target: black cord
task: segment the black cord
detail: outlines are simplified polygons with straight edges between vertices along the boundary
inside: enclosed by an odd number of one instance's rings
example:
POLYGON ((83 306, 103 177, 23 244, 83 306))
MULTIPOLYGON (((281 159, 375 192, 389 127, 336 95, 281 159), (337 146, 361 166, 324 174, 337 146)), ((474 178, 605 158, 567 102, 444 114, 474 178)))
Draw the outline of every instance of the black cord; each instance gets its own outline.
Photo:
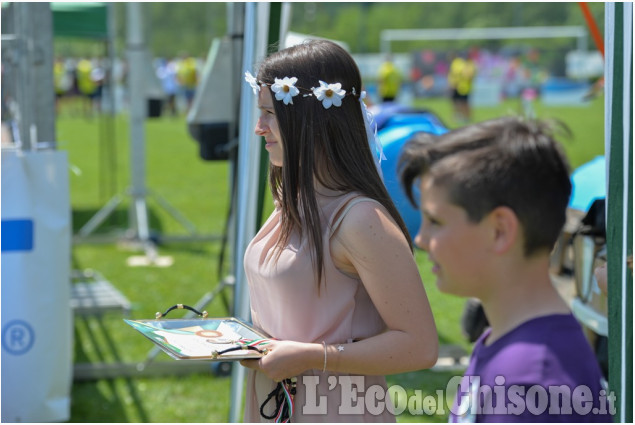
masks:
POLYGON ((219 356, 228 352, 236 351, 241 350, 251 350, 256 351, 262 354, 264 354, 266 351, 258 348, 254 346, 244 345, 236 345, 220 351, 216 351, 214 355, 219 356))
POLYGON ((296 392, 295 382, 290 379, 285 379, 284 381, 278 382, 274 390, 270 392, 266 399, 262 404, 260 408, 260 413, 263 418, 270 420, 274 419, 280 414, 279 422, 291 422, 290 413, 290 406, 286 399, 283 384, 288 386, 291 397, 295 396, 296 392), (273 413, 269 415, 264 412, 265 407, 271 400, 275 400, 275 408, 273 413))
POLYGON ((274 390, 270 392, 266 399, 262 404, 260 408, 260 412, 261 416, 265 418, 270 420, 275 419, 279 410, 281 403, 284 398, 284 393, 281 382, 278 382, 274 390), (275 397, 276 404, 274 411, 271 415, 267 415, 264 411, 265 406, 275 397))
POLYGON ((170 312, 176 309, 186 309, 191 311, 198 315, 204 317, 202 318, 207 318, 208 314, 207 311, 205 311, 201 312, 194 308, 190 306, 183 304, 177 304, 167 309, 164 313, 158 312, 156 314, 156 320, 160 319, 164 317, 170 312))

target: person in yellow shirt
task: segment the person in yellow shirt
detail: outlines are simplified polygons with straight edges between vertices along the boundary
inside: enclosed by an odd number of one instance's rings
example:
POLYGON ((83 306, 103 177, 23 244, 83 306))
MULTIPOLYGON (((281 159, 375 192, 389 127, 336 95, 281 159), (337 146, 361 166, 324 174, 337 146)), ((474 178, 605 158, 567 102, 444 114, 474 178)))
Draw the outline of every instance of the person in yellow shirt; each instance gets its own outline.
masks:
POLYGON ((184 53, 180 62, 177 68, 177 79, 186 101, 187 106, 187 110, 189 110, 192 104, 198 82, 198 73, 196 59, 184 53))
POLYGON ((473 60, 467 55, 457 55, 451 62, 448 74, 448 82, 451 92, 451 97, 454 109, 455 117, 458 122, 463 124, 471 121, 471 111, 469 101, 469 97, 472 91, 473 81, 476 74, 476 66, 473 60))
POLYGON ((56 57, 53 68, 54 76, 55 103, 56 107, 56 111, 59 112, 60 106, 62 99, 68 92, 70 88, 72 83, 67 73, 66 68, 64 61, 61 57, 56 57))
POLYGON ((378 92, 382 102, 389 102, 394 101, 398 94, 400 89, 402 76, 399 70, 393 62, 391 56, 387 56, 386 60, 380 67, 378 73, 378 92))
POLYGON ((77 80, 82 110, 85 117, 90 117, 94 111, 93 110, 93 100, 96 94, 98 87, 97 83, 92 77, 94 68, 91 60, 82 57, 77 64, 76 70, 77 80))
POLYGON ((91 74, 93 70, 93 66, 92 62, 88 59, 83 58, 78 62, 77 66, 77 70, 78 86, 81 94, 88 97, 93 94, 97 87, 95 81, 91 78, 91 74))

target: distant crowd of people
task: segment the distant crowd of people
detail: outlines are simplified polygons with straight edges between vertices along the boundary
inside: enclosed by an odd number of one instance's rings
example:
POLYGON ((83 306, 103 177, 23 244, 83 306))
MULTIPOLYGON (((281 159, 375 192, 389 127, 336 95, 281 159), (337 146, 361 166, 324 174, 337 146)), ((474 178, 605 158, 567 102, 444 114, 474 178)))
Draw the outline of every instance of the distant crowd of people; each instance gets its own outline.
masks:
MULTIPOLYGON (((125 109, 127 102, 127 88, 128 64, 118 57, 110 67, 108 58, 100 57, 89 58, 85 57, 56 57, 53 68, 57 113, 65 112, 90 117, 104 109, 105 104, 112 110, 114 101, 115 110, 125 109), (114 96, 110 96, 105 93, 110 86, 114 96)), ((187 112, 191 106, 199 79, 201 65, 199 59, 185 54, 175 58, 156 58, 148 67, 148 98, 155 97, 162 101, 163 110, 168 114, 174 116, 187 112)))
MULTIPOLYGON (((389 55, 377 69, 377 92, 380 102, 397 101, 403 84, 407 78, 413 82, 413 96, 448 96, 452 103, 456 122, 462 125, 471 121, 470 98, 476 77, 487 79, 495 74, 503 87, 502 97, 518 97, 522 102, 522 109, 530 115, 532 101, 540 95, 539 87, 546 79, 548 73, 539 65, 539 52, 534 49, 523 55, 512 55, 504 60, 483 49, 472 48, 468 51, 436 53, 432 51, 423 51, 415 56, 409 76, 405 76, 389 55)), ((115 110, 125 109, 127 102, 127 83, 128 63, 118 57, 110 68, 107 57, 58 58, 54 62, 54 78, 56 101, 59 113, 67 98, 82 99, 74 104, 73 112, 88 116, 99 112, 115 101, 115 110), (111 85, 115 96, 104 96, 104 90, 111 85)), ((154 88, 148 91, 148 97, 160 99, 163 113, 174 116, 187 112, 191 107, 200 78, 202 63, 201 59, 182 52, 178 57, 157 57, 148 66, 148 78, 146 82, 154 88)))
POLYGON ((66 100, 72 98, 80 98, 80 107, 83 114, 90 115, 94 112, 99 112, 101 108, 101 102, 103 94, 103 88, 106 81, 106 63, 104 59, 98 57, 90 59, 85 57, 79 58, 68 58, 56 57, 53 67, 54 86, 56 101, 56 109, 59 112, 66 100))
POLYGON ((182 95, 183 102, 187 111, 191 107, 195 92, 199 82, 200 67, 197 59, 186 54, 182 54, 179 58, 168 59, 164 58, 157 58, 154 62, 154 67, 162 88, 165 95, 165 100, 164 104, 168 112, 172 115, 179 114, 178 97, 182 95))
POLYGON ((462 125, 472 121, 470 103, 476 79, 487 81, 496 81, 500 87, 500 93, 495 94, 501 98, 518 98, 521 102, 521 112, 527 116, 533 116, 532 102, 540 96, 540 89, 550 75, 541 60, 539 50, 531 49, 526 52, 493 52, 482 48, 473 47, 462 51, 443 51, 425 50, 414 54, 409 76, 404 76, 405 70, 400 71, 389 54, 376 71, 378 97, 381 102, 399 101, 400 90, 404 83, 412 82, 412 95, 418 97, 448 97, 452 103, 455 122, 462 125))
MULTIPOLYGON (((447 90, 453 106, 455 118, 457 122, 462 124, 467 123, 471 120, 471 113, 469 99, 472 89, 474 78, 476 77, 477 67, 474 59, 475 51, 468 52, 470 53, 454 54, 449 55, 451 60, 449 67, 445 70, 447 82, 447 90)), ((379 98, 381 102, 395 102, 400 92, 403 80, 403 76, 393 60, 391 55, 387 55, 384 61, 379 68, 377 74, 377 87, 379 98)))

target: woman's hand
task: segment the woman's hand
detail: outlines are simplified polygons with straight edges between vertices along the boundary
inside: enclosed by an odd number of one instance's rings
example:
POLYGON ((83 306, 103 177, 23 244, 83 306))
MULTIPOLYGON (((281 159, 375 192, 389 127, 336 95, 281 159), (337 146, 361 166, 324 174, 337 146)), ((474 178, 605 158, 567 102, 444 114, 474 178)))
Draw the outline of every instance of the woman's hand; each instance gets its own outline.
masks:
POLYGON ((605 263, 595 268, 594 273, 596 280, 601 291, 604 295, 608 295, 608 284, 607 267, 607 263, 605 263))
POLYGON ((277 382, 296 376, 309 369, 314 369, 321 368, 323 363, 323 348, 321 344, 302 343, 291 341, 281 341, 275 340, 265 346, 268 353, 259 359, 247 359, 240 362, 242 366, 263 372, 269 378, 277 382))

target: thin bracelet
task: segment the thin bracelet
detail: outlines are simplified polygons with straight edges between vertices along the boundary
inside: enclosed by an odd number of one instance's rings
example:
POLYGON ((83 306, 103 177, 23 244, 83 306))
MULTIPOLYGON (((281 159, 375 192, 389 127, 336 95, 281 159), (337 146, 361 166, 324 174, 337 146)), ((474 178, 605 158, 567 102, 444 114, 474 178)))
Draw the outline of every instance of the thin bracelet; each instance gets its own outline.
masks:
POLYGON ((326 371, 327 363, 327 347, 325 341, 322 341, 322 344, 324 348, 324 361, 323 368, 322 372, 324 373, 326 371))

